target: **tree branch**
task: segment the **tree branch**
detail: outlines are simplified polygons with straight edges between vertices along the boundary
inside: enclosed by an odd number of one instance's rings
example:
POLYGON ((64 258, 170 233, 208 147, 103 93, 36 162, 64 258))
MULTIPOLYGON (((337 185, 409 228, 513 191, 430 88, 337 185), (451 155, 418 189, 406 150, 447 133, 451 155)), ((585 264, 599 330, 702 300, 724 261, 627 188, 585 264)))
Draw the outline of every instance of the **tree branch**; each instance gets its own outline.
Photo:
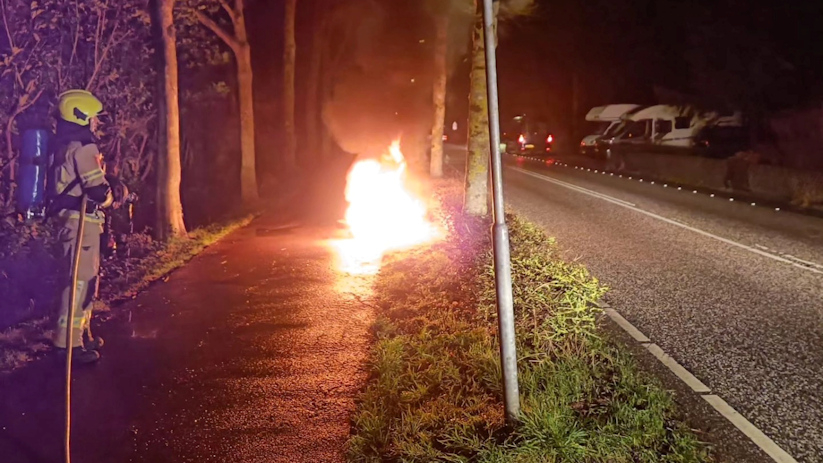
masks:
POLYGON ((221 5, 223 8, 228 14, 233 24, 236 24, 238 16, 238 13, 230 6, 226 0, 218 0, 221 5))
POLYGON ((76 26, 74 39, 72 47, 72 51, 69 60, 68 66, 70 69, 76 56, 77 47, 80 35, 81 22, 78 2, 76 0, 75 2, 76 26))
POLYGON ((95 68, 86 88, 86 90, 91 91, 94 82, 101 68, 103 63, 107 57, 112 47, 121 43, 128 37, 131 35, 131 31, 127 31, 127 32, 121 35, 119 39, 115 40, 113 39, 114 35, 110 36, 109 40, 103 51, 99 62, 95 66, 95 68))
POLYGON ((15 48, 11 32, 9 28, 6 13, 6 1, 2 0, 0 3, 0 7, 2 7, 2 15, 6 33, 9 41, 9 45, 13 54, 13 49, 15 48))
MULTIPOLYGON (((103 64, 107 58, 112 47, 119 44, 132 33, 128 31, 121 35, 119 39, 115 40, 117 34, 117 30, 120 23, 118 20, 122 9, 118 8, 115 18, 116 22, 99 57, 99 61, 95 61, 93 73, 86 87, 86 90, 90 91, 93 87, 94 82, 101 69, 103 64)), ((95 55, 97 58, 97 53, 95 50, 95 55)))
POLYGON ((236 54, 240 52, 239 44, 236 38, 228 33, 209 17, 200 11, 195 11, 195 14, 198 20, 201 24, 209 29, 228 45, 236 54))

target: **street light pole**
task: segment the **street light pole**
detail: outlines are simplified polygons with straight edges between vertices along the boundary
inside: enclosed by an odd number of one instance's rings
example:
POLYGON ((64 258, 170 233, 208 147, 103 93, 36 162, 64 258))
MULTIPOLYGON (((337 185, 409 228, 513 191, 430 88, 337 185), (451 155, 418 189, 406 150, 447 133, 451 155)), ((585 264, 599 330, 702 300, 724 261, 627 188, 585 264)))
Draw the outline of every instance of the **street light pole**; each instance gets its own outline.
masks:
POLYGON ((516 348, 511 271, 509 234, 505 219, 500 141, 498 91, 497 80, 495 20, 493 0, 483 0, 484 35, 485 45, 488 103, 490 127, 494 225, 492 230, 493 236, 494 265, 500 340, 501 360, 503 375, 504 401, 506 420, 511 424, 517 421, 520 411, 516 348))

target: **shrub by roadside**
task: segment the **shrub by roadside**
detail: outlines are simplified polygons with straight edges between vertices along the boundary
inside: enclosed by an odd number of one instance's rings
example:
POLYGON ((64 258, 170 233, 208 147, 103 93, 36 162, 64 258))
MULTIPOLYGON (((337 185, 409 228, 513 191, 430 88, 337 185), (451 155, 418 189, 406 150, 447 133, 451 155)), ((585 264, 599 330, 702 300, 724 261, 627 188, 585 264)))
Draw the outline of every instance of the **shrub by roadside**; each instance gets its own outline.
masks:
POLYGON ((349 442, 348 459, 354 462, 402 461, 546 462, 708 462, 707 450, 677 419, 672 399, 654 380, 638 372, 630 357, 596 336, 596 304, 606 290, 582 267, 562 261, 553 242, 538 229, 514 216, 510 218, 517 337, 522 408, 521 424, 507 429, 503 418, 492 267, 488 225, 459 214, 454 195, 447 193, 443 199, 450 235, 444 242, 389 259, 378 276, 375 291, 382 312, 374 328, 378 337, 369 362, 370 377, 353 419, 353 435, 349 442))
MULTIPOLYGON (((0 287, 0 297, 4 297, 3 310, 11 312, 28 297, 31 307, 19 307, 17 317, 26 319, 0 332, 0 373, 13 370, 42 355, 51 349, 51 334, 50 313, 57 301, 57 264, 49 227, 40 225, 24 226, 7 223, 8 229, 4 229, 6 241, 2 242, 5 253, 0 255, 1 268, 14 269, 10 275, 4 271, 0 276, 6 280, 5 285, 0 287)), ((219 224, 215 224, 192 231, 187 238, 175 238, 166 243, 155 241, 148 234, 138 233, 129 236, 127 245, 131 251, 130 257, 108 259, 101 262, 101 276, 99 310, 106 311, 111 303, 133 297, 151 283, 163 277, 233 231, 246 225, 253 219, 252 214, 219 224)))

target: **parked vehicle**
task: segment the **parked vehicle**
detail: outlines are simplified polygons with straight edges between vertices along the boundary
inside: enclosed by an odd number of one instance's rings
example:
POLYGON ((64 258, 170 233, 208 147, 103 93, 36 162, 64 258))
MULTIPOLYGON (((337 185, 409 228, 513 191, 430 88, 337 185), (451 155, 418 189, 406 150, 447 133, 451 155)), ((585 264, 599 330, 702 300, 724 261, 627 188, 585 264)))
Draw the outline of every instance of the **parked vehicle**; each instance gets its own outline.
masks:
POLYGON ((623 117, 636 111, 642 108, 640 105, 632 104, 611 104, 613 105, 600 106, 592 108, 586 116, 586 121, 593 123, 592 129, 590 134, 583 138, 580 144, 580 153, 584 155, 590 155, 595 152, 596 142, 602 137, 607 134, 620 124, 623 117))
POLYGON ((554 136, 549 129, 547 123, 538 119, 528 117, 524 115, 520 115, 515 117, 504 126, 501 135, 501 148, 505 148, 506 153, 513 154, 544 155, 552 152, 555 140, 554 136))
POLYGON ((710 112, 700 111, 692 107, 684 106, 656 105, 641 109, 627 116, 625 123, 614 137, 610 137, 607 141, 611 148, 629 150, 640 148, 656 151, 679 150, 692 150, 700 140, 700 134, 709 129, 709 134, 722 126, 728 133, 733 128, 743 128, 742 117, 739 113, 725 115, 715 111, 710 112))
POLYGON ((746 151, 749 147, 749 135, 746 128, 741 126, 718 125, 705 127, 697 136, 695 140, 695 153, 701 156, 706 157, 722 159, 730 157, 741 151, 746 151))

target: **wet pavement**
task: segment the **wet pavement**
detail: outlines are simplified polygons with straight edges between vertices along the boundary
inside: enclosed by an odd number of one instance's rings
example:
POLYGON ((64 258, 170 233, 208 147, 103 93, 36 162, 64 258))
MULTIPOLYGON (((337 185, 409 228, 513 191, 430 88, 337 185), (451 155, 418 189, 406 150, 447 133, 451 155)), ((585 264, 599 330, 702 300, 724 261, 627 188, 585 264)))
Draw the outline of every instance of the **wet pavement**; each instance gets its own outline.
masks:
MULTIPOLYGON (((279 228, 276 220, 264 218, 233 234, 133 300, 115 310, 118 316, 95 331, 107 339, 100 364, 75 369, 73 385, 73 459, 78 462, 341 462, 356 394, 367 376, 362 366, 366 356, 373 313, 367 302, 370 284, 369 276, 353 276, 339 271, 335 248, 327 241, 340 235, 333 227, 279 228)), ((62 363, 57 360, 45 360, 0 379, 0 460, 4 463, 61 462, 63 413, 62 363)))

